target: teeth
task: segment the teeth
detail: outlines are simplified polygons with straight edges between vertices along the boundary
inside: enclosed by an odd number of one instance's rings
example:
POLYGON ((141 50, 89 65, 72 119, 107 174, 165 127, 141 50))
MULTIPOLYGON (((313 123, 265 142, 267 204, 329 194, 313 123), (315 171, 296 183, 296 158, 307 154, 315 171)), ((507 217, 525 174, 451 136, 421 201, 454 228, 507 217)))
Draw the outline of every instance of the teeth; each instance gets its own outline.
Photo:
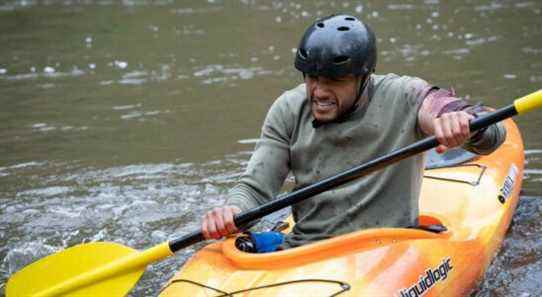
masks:
POLYGON ((332 101, 323 101, 325 102, 320 101, 316 101, 316 103, 317 105, 325 107, 334 105, 334 102, 332 101))

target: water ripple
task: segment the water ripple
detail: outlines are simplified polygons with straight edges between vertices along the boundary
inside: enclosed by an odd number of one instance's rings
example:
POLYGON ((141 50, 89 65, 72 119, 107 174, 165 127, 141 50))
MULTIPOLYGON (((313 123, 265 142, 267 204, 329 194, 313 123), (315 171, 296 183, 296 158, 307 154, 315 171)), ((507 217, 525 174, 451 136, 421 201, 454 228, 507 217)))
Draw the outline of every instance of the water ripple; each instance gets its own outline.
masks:
POLYGON ((240 79, 245 80, 251 79, 258 75, 268 75, 272 73, 272 71, 266 70, 261 67, 251 67, 247 68, 237 67, 226 67, 223 65, 213 64, 202 67, 197 68, 193 75, 196 77, 209 77, 201 81, 203 84, 207 84, 222 83, 227 81, 240 79))

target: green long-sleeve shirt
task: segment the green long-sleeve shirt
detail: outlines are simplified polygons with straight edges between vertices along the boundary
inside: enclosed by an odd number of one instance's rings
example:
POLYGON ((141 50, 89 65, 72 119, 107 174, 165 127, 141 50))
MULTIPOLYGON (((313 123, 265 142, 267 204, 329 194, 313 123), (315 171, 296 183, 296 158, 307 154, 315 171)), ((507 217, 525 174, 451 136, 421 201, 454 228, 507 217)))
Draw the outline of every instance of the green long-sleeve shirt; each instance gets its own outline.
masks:
MULTIPOLYGON (((428 89, 426 81, 416 78, 389 74, 385 75, 373 75, 357 109, 338 122, 315 126, 304 84, 282 94, 271 107, 265 119, 260 138, 246 170, 237 186, 233 188, 226 203, 247 210, 269 201, 277 196, 287 176, 291 171, 298 189, 410 144, 424 137, 418 126, 418 111, 428 89)), ((402 161, 370 175, 303 201, 291 207, 296 224, 293 230, 286 238, 284 247, 292 247, 365 228, 378 227, 404 227, 417 225, 418 201, 423 173, 424 158, 421 154, 402 161)))

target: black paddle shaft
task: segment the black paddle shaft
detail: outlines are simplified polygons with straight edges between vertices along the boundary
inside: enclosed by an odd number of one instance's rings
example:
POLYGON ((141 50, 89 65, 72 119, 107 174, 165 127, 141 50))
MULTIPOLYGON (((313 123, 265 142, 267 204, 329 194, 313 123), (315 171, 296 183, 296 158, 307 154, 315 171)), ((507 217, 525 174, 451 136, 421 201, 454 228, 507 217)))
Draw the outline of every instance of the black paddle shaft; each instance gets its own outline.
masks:
MULTIPOLYGON (((255 208, 237 215, 234 219, 236 226, 242 226, 281 209, 303 201, 306 199, 377 171, 399 161, 433 148, 439 145, 437 138, 432 136, 373 160, 333 176, 327 178, 308 186, 280 196, 274 200, 255 208)), ((513 104, 495 111, 481 116, 470 122, 470 130, 473 132, 489 126, 510 117, 518 114, 513 104)), ((183 248, 204 240, 201 230, 198 230, 170 241, 169 245, 172 252, 175 252, 183 248)))

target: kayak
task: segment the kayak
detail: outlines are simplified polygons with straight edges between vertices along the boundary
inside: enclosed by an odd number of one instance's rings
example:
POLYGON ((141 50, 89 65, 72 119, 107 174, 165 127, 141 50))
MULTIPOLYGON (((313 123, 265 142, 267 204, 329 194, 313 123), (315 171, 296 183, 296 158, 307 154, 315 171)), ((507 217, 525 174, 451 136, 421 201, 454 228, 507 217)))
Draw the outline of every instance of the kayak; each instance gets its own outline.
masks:
POLYGON ((429 296, 467 296, 476 289, 486 270, 501 244, 518 202, 523 177, 524 157, 523 143, 517 127, 511 119, 504 121, 507 132, 507 139, 495 152, 486 156, 474 156, 458 163, 442 161, 438 166, 426 166, 419 205, 420 213, 419 228, 378 228, 361 230, 291 249, 267 253, 247 253, 236 248, 235 237, 209 244, 194 254, 164 287, 159 296, 165 297, 182 296, 198 297, 209 296, 342 296, 389 296, 406 297, 429 296))

